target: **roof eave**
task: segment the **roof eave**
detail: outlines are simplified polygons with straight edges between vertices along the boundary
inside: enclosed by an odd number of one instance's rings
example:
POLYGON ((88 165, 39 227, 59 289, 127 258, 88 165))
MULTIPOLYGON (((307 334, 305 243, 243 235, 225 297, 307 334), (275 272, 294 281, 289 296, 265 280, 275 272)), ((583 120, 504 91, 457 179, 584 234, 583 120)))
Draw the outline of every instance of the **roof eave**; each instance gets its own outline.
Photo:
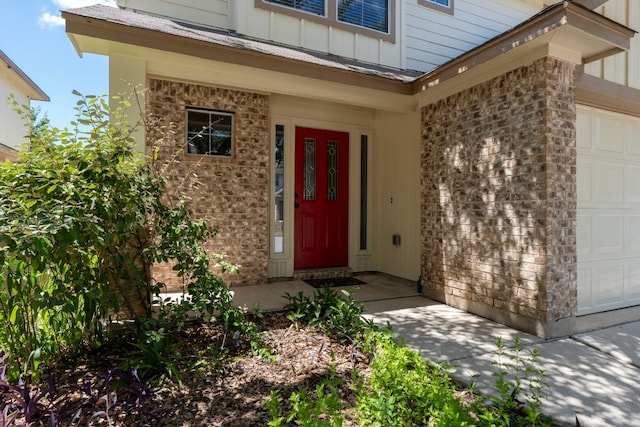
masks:
POLYGON ((5 66, 9 69, 24 83, 27 90, 27 95, 30 99, 34 100, 43 101, 50 101, 49 96, 28 77, 12 60, 1 51, 0 52, 0 61, 4 62, 5 66))
POLYGON ((349 70, 338 69, 247 49, 237 48, 160 32, 82 16, 63 11, 62 16, 66 22, 66 30, 79 53, 83 49, 77 45, 78 41, 77 35, 165 51, 182 54, 209 60, 229 63, 307 77, 321 79, 326 81, 385 91, 409 96, 413 92, 411 83, 349 70))
POLYGON ((635 31, 579 5, 569 2, 563 2, 549 7, 537 15, 508 31, 429 72, 414 82, 414 93, 419 93, 446 81, 468 73, 474 69, 498 57, 526 47, 536 48, 536 43, 562 41, 563 37, 568 38, 568 31, 580 31, 582 46, 573 46, 582 64, 630 49, 630 39, 634 36, 635 31), (596 52, 587 52, 587 47, 592 48, 595 41, 603 47, 596 52))

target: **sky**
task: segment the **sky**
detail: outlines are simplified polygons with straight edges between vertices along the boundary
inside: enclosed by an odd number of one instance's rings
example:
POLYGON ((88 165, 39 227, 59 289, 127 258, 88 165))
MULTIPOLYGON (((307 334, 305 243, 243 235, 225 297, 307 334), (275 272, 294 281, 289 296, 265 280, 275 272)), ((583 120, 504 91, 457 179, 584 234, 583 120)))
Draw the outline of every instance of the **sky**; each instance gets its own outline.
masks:
POLYGON ((41 109, 41 118, 46 113, 52 125, 62 128, 69 125, 75 116, 74 107, 78 98, 72 94, 73 89, 85 95, 108 95, 108 58, 103 56, 84 53, 81 59, 65 32, 64 21, 61 17, 61 10, 100 3, 115 6, 116 0, 10 0, 3 3, 0 18, 0 49, 50 97, 50 102, 33 101, 32 106, 41 109))

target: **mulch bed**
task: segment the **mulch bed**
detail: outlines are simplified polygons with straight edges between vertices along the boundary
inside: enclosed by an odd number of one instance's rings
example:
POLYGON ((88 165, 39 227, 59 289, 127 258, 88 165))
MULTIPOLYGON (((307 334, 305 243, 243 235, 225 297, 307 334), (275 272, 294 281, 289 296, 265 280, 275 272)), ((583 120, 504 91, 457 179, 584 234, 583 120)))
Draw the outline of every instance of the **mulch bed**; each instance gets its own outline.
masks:
MULTIPOLYGON (((292 392, 304 387, 311 391, 318 384, 329 377, 329 361, 335 366, 338 376, 345 380, 340 392, 347 401, 354 402, 351 373, 354 368, 364 375, 368 373, 368 361, 364 355, 351 346, 335 342, 316 329, 308 327, 294 328, 284 312, 264 313, 257 322, 264 340, 276 357, 272 360, 252 355, 245 341, 235 341, 214 324, 192 323, 182 331, 175 348, 182 383, 169 379, 156 387, 152 406, 162 409, 163 419, 147 424, 155 426, 265 426, 271 418, 264 406, 272 391, 278 390, 285 403, 292 392)), ((125 366, 132 348, 123 341, 115 340, 102 348, 63 359, 50 370, 55 373, 58 389, 78 388, 85 380, 98 385, 107 370, 125 366)), ((117 426, 139 426, 144 424, 131 423, 117 406, 111 410, 111 420, 122 420, 117 426)), ((105 426, 106 421, 97 417, 89 426, 105 426)), ((47 425, 45 420, 33 426, 47 425)), ((87 407, 88 414, 96 410, 87 407)), ((349 421, 343 425, 358 425, 349 421)))

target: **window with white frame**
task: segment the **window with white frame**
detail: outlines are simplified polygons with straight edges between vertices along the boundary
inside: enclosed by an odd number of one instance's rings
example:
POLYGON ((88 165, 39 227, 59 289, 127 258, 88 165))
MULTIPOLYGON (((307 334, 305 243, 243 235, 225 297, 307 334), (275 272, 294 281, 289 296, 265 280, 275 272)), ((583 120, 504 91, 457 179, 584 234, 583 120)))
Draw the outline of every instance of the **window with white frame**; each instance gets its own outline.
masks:
POLYGON ((212 110, 193 108, 187 108, 186 112, 187 118, 187 139, 186 150, 188 154, 227 157, 232 157, 233 149, 233 133, 234 117, 233 113, 212 110))
POLYGON ((393 26, 395 0, 255 0, 256 7, 294 16, 299 18, 322 23, 358 33, 380 38, 385 40, 394 41, 393 26))
POLYGON ((450 14, 454 14, 454 0, 418 0, 418 4, 428 7, 450 14))

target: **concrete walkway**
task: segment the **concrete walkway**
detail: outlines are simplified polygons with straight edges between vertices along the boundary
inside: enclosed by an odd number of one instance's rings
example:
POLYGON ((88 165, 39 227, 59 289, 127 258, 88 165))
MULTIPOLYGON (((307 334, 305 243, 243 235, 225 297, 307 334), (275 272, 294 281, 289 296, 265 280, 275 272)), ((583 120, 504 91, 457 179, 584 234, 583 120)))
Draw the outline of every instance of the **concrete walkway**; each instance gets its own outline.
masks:
MULTIPOLYGON (((389 322, 408 346, 420 352, 425 358, 438 362, 446 361, 458 367, 453 378, 465 384, 475 384, 478 392, 486 395, 495 394, 492 360, 496 359, 494 354, 496 337, 501 336, 504 344, 511 344, 512 339, 518 336, 526 348, 539 350, 539 367, 546 372, 549 387, 547 399, 543 401, 542 412, 553 417, 557 424, 575 426, 576 414, 582 427, 601 426, 640 426, 640 320, 621 325, 556 340, 545 341, 537 337, 416 295, 415 285, 405 281, 398 281, 384 276, 370 275, 358 277, 368 283, 358 288, 348 288, 356 298, 365 301, 366 315, 382 326, 389 322)), ((312 295, 314 290, 304 282, 292 281, 247 288, 234 288, 236 303, 251 308, 258 299, 262 309, 281 309, 287 303, 281 296, 285 292, 312 295)))

